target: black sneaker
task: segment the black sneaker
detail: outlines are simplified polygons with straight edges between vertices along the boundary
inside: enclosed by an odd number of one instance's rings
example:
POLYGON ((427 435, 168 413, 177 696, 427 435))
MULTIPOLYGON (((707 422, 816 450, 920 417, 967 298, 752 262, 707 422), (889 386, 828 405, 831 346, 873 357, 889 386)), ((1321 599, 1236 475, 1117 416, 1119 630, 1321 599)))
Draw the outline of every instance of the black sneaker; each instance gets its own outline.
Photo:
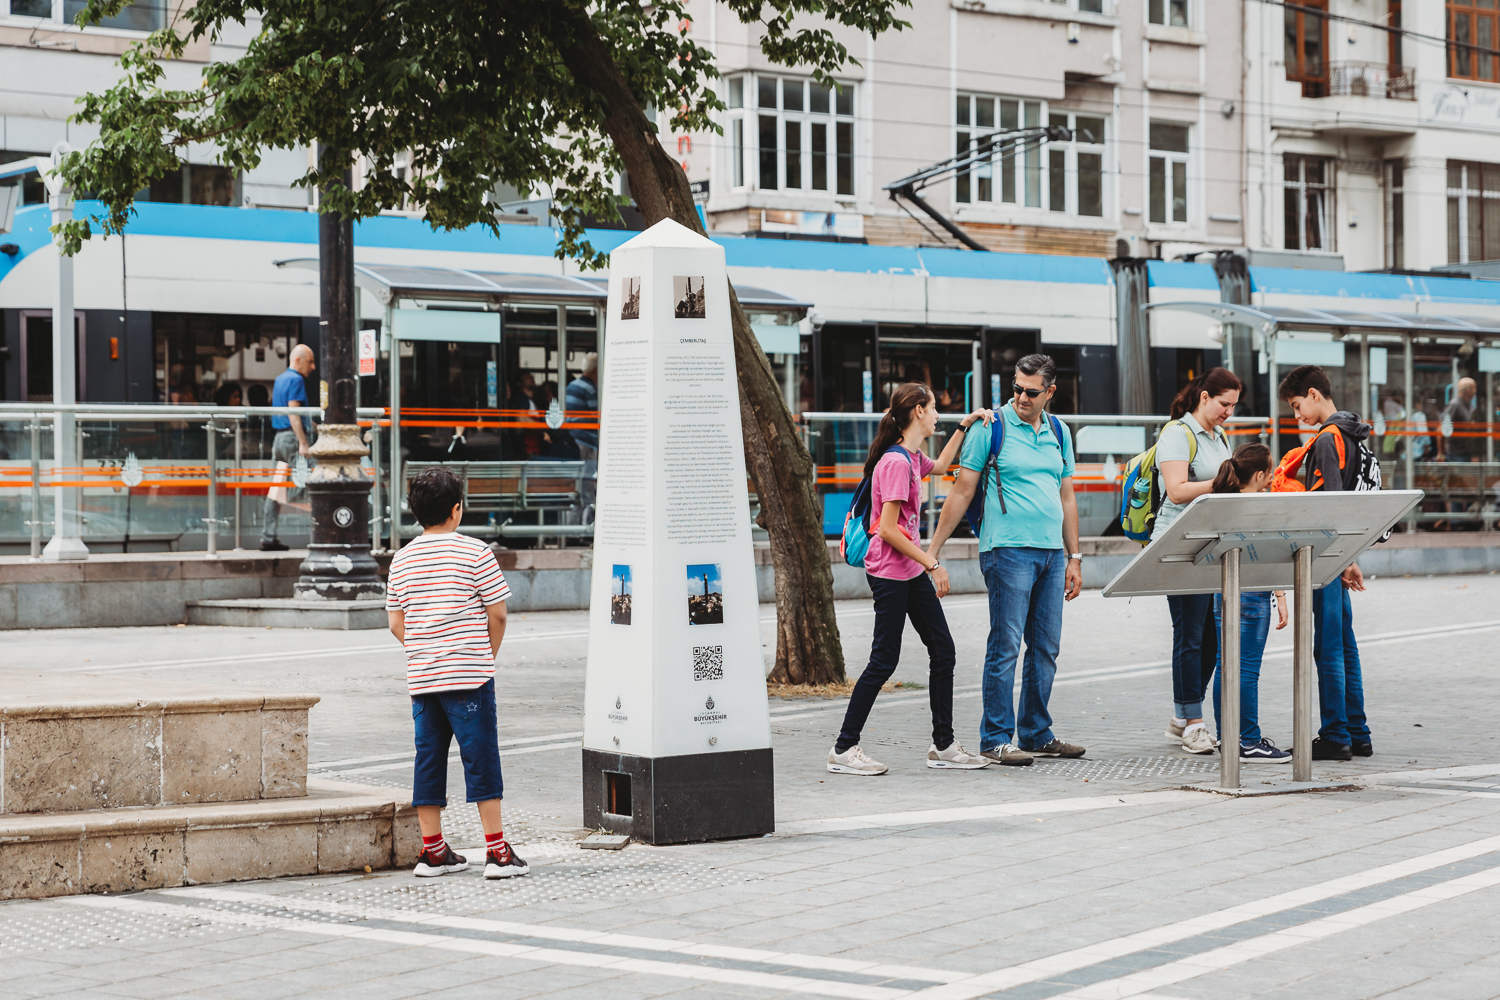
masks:
POLYGON ((1037 757, 1060 758, 1082 758, 1086 752, 1086 747, 1067 743, 1055 738, 1044 746, 1033 748, 1022 748, 1024 752, 1037 757))
POLYGON ((1326 740, 1321 737, 1314 737, 1311 746, 1311 759, 1327 761, 1351 761, 1353 755, 1349 744, 1337 743, 1326 740))
POLYGON ((1263 738, 1254 743, 1240 742, 1239 756, 1240 762, 1267 763, 1290 763, 1292 758, 1291 752, 1277 747, 1269 738, 1263 738))
POLYGON ((502 842, 500 848, 487 853, 484 877, 488 879, 501 879, 529 874, 529 866, 511 848, 508 842, 502 842))
POLYGON ((289 551, 289 546, 278 540, 261 540, 260 547, 261 551, 273 552, 289 551))
POLYGON ((445 844, 443 855, 435 855, 432 851, 424 850, 415 867, 413 873, 416 877, 434 877, 465 870, 469 863, 465 857, 454 852, 451 847, 445 844))
POLYGON ((1354 756, 1365 757, 1369 757, 1373 756, 1373 749, 1372 742, 1368 741, 1363 742, 1355 741, 1351 743, 1351 751, 1354 756))

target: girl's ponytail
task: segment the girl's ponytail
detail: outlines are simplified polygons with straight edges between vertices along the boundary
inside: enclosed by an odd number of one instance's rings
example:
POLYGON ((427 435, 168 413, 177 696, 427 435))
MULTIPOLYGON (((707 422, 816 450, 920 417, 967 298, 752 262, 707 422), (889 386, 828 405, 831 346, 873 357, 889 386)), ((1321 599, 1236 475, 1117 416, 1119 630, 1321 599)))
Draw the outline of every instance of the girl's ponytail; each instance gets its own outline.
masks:
POLYGON ((1234 452, 1233 456, 1222 463, 1212 483, 1211 493, 1239 493, 1256 473, 1269 472, 1272 467, 1270 450, 1266 445, 1256 442, 1243 444, 1234 452))

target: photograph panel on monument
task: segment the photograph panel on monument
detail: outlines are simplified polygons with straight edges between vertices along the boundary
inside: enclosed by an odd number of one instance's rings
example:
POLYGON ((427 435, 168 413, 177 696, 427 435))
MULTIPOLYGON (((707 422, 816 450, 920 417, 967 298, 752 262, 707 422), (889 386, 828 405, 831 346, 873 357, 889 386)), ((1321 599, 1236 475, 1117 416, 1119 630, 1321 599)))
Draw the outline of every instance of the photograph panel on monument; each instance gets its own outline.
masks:
POLYGON ((680 319, 704 319, 707 315, 706 310, 705 279, 701 276, 673 276, 674 317, 680 319))
POLYGON ((630 565, 614 564, 612 570, 610 623, 620 625, 631 625, 633 596, 632 573, 630 565))
POLYGON ((641 277, 627 277, 623 279, 621 314, 620 320, 632 320, 639 319, 640 313, 640 299, 641 277))
POLYGON ((722 574, 720 564, 689 564, 686 569, 688 604, 688 619, 690 625, 724 624, 722 574))

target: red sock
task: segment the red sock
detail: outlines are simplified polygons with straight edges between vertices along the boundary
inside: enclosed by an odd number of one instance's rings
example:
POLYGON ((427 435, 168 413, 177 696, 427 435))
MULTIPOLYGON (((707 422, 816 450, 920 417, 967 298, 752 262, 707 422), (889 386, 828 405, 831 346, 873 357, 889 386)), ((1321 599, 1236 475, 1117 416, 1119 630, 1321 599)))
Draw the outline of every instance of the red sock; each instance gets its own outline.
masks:
POLYGON ((446 847, 443 835, 440 831, 439 833, 432 836, 423 836, 422 838, 424 853, 430 853, 437 856, 441 856, 445 853, 446 847))
POLYGON ((498 831, 492 834, 490 833, 485 833, 486 852, 495 852, 500 851, 505 844, 505 839, 503 831, 498 831))

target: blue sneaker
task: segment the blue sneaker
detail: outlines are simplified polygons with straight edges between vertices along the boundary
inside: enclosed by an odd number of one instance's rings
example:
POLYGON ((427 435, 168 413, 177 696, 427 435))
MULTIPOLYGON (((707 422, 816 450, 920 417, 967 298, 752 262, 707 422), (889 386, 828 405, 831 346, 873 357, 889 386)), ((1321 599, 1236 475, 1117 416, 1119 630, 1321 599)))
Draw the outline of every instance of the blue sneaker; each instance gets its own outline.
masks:
POLYGON ((1263 738, 1257 742, 1253 743, 1240 742, 1240 762, 1277 763, 1290 763, 1293 755, 1290 751, 1278 748, 1269 738, 1263 738))

